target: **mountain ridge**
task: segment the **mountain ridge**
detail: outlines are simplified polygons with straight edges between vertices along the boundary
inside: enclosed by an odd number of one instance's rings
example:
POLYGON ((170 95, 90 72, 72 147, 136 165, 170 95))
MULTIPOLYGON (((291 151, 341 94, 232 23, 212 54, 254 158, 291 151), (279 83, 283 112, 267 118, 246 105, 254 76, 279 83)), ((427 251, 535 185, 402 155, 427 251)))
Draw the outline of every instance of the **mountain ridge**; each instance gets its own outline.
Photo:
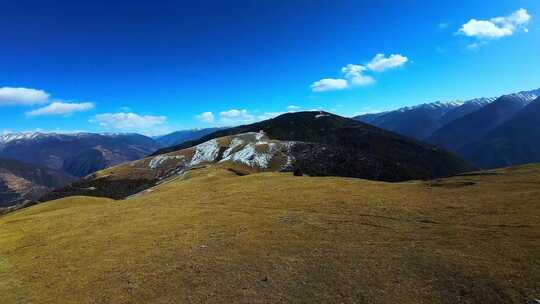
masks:
POLYGON ((46 167, 56 170, 61 170, 71 175, 81 177, 108 166, 141 158, 151 153, 160 147, 153 139, 136 133, 107 133, 103 134, 82 132, 70 134, 33 132, 3 135, 0 142, 0 156, 46 167))
POLYGON ((360 122, 325 112, 317 111, 306 111, 302 112, 287 113, 272 119, 256 123, 218 131, 205 136, 198 140, 189 142, 173 147, 156 151, 153 156, 177 150, 185 149, 215 138, 248 132, 258 132, 262 130, 272 139, 305 142, 325 145, 328 150, 345 149, 341 152, 347 154, 352 153, 349 149, 357 149, 365 151, 370 155, 378 155, 383 158, 397 159, 402 157, 401 161, 408 162, 404 160, 412 155, 391 155, 385 149, 387 144, 394 149, 409 149, 414 146, 423 151, 433 151, 434 154, 439 153, 448 159, 454 159, 455 157, 428 144, 421 143, 409 138, 360 122))
POLYGON ((501 124, 487 133, 480 141, 473 143, 463 149, 462 153, 464 157, 484 168, 493 168, 520 165, 528 163, 540 162, 540 98, 536 98, 507 121, 501 124))
POLYGON ((524 101, 529 102, 540 96, 540 87, 539 89, 527 90, 495 97, 486 98, 484 97, 472 99, 465 101, 458 100, 454 101, 440 101, 425 103, 413 106, 408 106, 378 113, 371 113, 352 117, 355 119, 367 123, 372 124, 378 127, 420 140, 426 141, 438 131, 450 123, 456 120, 474 112, 491 103, 502 96, 519 99, 524 101))
POLYGON ((438 130, 431 136, 427 140, 431 143, 454 152, 459 152, 462 147, 479 140, 488 132, 512 117, 516 113, 527 105, 530 101, 516 94, 502 96, 478 110, 453 121, 438 130))
POLYGON ((478 98, 467 101, 451 101, 443 102, 439 101, 430 103, 426 103, 414 106, 403 107, 395 110, 377 113, 362 115, 353 117, 353 119, 374 125, 381 128, 420 140, 424 140, 445 124, 448 120, 458 118, 462 112, 467 112, 463 109, 476 108, 480 104, 489 100, 488 98, 478 98))

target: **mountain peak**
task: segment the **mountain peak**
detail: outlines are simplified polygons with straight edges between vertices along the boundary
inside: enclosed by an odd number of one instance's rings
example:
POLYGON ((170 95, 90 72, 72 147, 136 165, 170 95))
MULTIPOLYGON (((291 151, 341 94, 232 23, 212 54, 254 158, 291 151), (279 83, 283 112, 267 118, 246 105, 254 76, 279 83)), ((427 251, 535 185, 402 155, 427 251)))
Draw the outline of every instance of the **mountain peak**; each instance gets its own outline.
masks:
POLYGON ((419 105, 412 106, 408 106, 397 109, 396 111, 403 112, 419 109, 450 109, 463 105, 464 102, 459 100, 455 100, 453 101, 437 101, 428 103, 424 103, 419 105))
POLYGON ((510 97, 515 99, 518 101, 526 102, 526 103, 530 102, 534 100, 538 97, 540 96, 540 89, 532 91, 524 91, 512 94, 506 95, 504 96, 506 97, 510 97))
POLYGON ((143 136, 137 133, 102 133, 80 132, 48 132, 37 131, 33 132, 19 132, 5 133, 0 136, 0 143, 4 144, 16 141, 25 140, 32 140, 53 138, 62 139, 76 138, 98 136, 110 137, 129 136, 143 136))
POLYGON ((214 139, 245 133, 264 131, 264 135, 273 140, 299 142, 291 152, 294 159, 296 159, 295 166, 307 174, 315 176, 331 175, 336 176, 356 177, 379 180, 395 181, 400 180, 430 178, 436 176, 446 176, 456 172, 472 169, 469 165, 458 158, 432 146, 423 144, 416 141, 352 119, 343 117, 323 111, 305 111, 301 112, 286 113, 271 119, 251 124, 214 132, 199 139, 169 148, 157 151, 153 156, 191 148, 214 139))

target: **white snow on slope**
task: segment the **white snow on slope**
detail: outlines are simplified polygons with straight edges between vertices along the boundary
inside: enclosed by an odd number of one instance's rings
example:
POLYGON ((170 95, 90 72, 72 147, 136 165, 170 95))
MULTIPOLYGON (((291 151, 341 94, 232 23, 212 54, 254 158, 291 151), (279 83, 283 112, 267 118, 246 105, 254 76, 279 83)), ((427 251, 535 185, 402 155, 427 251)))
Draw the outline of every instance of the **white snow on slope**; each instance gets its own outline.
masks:
POLYGON ((211 140, 200 144, 195 147, 195 154, 192 159, 190 165, 196 165, 205 162, 215 162, 219 154, 220 147, 217 139, 213 139, 211 140))
POLYGON ((290 152, 295 142, 283 141, 272 141, 262 132, 249 132, 232 136, 228 138, 213 139, 193 147, 194 153, 191 158, 173 153, 154 156, 149 162, 144 162, 144 167, 148 166, 151 170, 167 169, 167 173, 180 174, 192 167, 201 164, 221 162, 232 162, 259 169, 269 169, 275 157, 279 155, 280 165, 280 169, 288 169, 294 160, 290 152), (219 151, 223 151, 221 156, 219 151), (230 142, 226 143, 229 138, 230 142))
POLYGON ((0 143, 8 143, 13 141, 22 140, 28 140, 35 139, 37 138, 46 136, 46 134, 38 132, 33 132, 29 133, 10 133, 2 135, 0 135, 0 143))
POLYGON ((233 138, 230 144, 228 149, 224 151, 223 157, 224 159, 228 159, 236 148, 240 147, 243 143, 244 145, 244 141, 238 138, 233 138))
POLYGON ((179 156, 163 155, 159 155, 150 160, 149 167, 152 169, 156 169, 164 163, 169 160, 180 160, 185 159, 185 157, 181 155, 179 156))
POLYGON ((247 165, 251 167, 268 168, 273 157, 273 155, 270 151, 261 153, 257 151, 256 145, 250 143, 245 145, 241 150, 231 155, 230 159, 234 162, 241 163, 247 165))
POLYGON ((241 134, 234 138, 231 142, 228 149, 224 153, 223 158, 220 162, 230 161, 262 169, 267 169, 269 168, 274 157, 280 153, 284 154, 287 158, 287 162, 286 166, 291 164, 292 160, 290 156, 290 149, 294 144, 291 142, 270 142, 267 136, 263 132, 257 133, 247 133, 241 134))
POLYGON ((515 97, 526 102, 529 102, 534 100, 539 97, 539 96, 532 91, 530 92, 521 92, 513 94, 508 95, 514 97, 515 97))

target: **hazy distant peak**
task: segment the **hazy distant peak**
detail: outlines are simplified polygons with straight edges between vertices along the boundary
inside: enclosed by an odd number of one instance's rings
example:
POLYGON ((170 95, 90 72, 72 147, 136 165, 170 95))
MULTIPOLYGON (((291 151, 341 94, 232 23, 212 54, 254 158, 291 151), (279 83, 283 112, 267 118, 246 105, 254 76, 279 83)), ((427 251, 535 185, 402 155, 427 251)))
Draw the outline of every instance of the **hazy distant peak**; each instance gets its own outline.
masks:
POLYGON ((126 136, 141 136, 136 133, 101 133, 79 132, 69 133, 47 132, 37 132, 21 132, 7 133, 0 136, 0 143, 7 143, 20 140, 29 140, 46 139, 55 138, 60 139, 79 138, 95 136, 113 137, 126 136))
POLYGON ((459 100, 454 100, 456 101, 439 101, 428 103, 420 104, 420 105, 404 107, 400 108, 396 111, 402 112, 419 109, 449 109, 454 108, 460 106, 464 104, 464 102, 459 100))

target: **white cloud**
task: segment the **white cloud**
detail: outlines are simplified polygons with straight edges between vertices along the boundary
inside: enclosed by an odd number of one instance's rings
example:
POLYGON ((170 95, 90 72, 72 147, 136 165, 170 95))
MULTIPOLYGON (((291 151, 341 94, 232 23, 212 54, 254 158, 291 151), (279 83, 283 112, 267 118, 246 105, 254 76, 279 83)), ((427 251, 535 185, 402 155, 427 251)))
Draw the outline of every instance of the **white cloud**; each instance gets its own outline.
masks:
POLYGON ((58 115, 63 115, 67 116, 77 112, 81 112, 90 110, 94 108, 94 104, 89 102, 77 103, 54 102, 46 106, 26 113, 27 116, 35 116, 58 115))
POLYGON ((491 21, 481 20, 472 19, 461 27, 460 32, 470 37, 489 38, 499 38, 504 36, 508 36, 513 34, 513 29, 500 27, 491 21))
POLYGON ((123 112, 119 113, 107 113, 95 115, 93 119, 89 121, 91 122, 98 123, 101 127, 120 130, 127 131, 141 131, 144 133, 153 133, 152 131, 156 127, 164 125, 167 121, 167 117, 163 116, 140 115, 135 113, 126 113, 123 112))
POLYGON ((244 109, 240 110, 234 109, 230 109, 232 110, 224 111, 220 112, 219 114, 221 122, 225 124, 244 124, 251 123, 255 121, 255 116, 251 114, 248 110, 244 109))
POLYGON ((352 64, 348 64, 348 65, 342 68, 342 72, 349 81, 349 86, 365 86, 373 84, 376 80, 372 77, 367 75, 362 75, 363 72, 369 70, 365 66, 352 64))
POLYGON ((365 74, 369 72, 382 72, 386 70, 404 65, 409 59, 403 55, 397 54, 393 54, 387 57, 383 54, 377 54, 372 60, 365 65, 349 64, 341 68, 341 72, 344 78, 328 78, 322 79, 311 84, 310 88, 311 88, 313 92, 322 92, 336 90, 343 90, 351 87, 360 86, 366 86, 374 84, 376 81, 374 77, 370 75, 365 74))
POLYGON ((0 106, 5 105, 31 105, 42 104, 47 103, 49 98, 49 94, 42 90, 33 89, 29 88, 17 87, 2 87, 0 90, 0 106))
POLYGON ((521 8, 508 16, 504 17, 497 17, 486 20, 471 19, 459 29, 459 33, 469 37, 475 37, 481 39, 497 39, 503 37, 512 35, 517 31, 522 29, 523 31, 528 32, 528 29, 525 27, 529 22, 532 17, 528 13, 526 9, 521 8))
POLYGON ((286 107, 286 111, 266 112, 252 111, 245 109, 232 109, 225 111, 220 112, 217 116, 212 112, 205 112, 200 114, 195 117, 203 122, 217 125, 228 126, 232 126, 244 124, 250 124, 255 122, 269 119, 274 118, 283 114, 297 112, 303 109, 299 106, 294 105, 290 105, 286 107))
POLYGON ((214 114, 211 112, 204 112, 196 116, 196 118, 201 121, 204 122, 209 123, 213 123, 214 121, 214 114))
POLYGON ((366 66, 371 70, 377 72, 382 72, 388 69, 395 68, 404 65, 408 60, 408 58, 399 54, 393 54, 386 58, 384 54, 377 54, 366 66))
POLYGON ((344 79, 338 79, 326 78, 315 82, 310 86, 313 92, 322 92, 336 90, 342 90, 347 88, 348 84, 346 80, 344 79))

